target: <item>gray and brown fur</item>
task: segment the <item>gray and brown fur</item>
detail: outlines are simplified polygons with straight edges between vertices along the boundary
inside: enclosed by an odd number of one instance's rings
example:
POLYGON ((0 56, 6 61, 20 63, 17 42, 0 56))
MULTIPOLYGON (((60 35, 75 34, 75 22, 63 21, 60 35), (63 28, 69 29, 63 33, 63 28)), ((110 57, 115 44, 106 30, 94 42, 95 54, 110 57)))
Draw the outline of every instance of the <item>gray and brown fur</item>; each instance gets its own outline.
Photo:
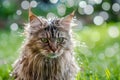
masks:
POLYGON ((36 16, 31 12, 29 12, 30 24, 26 27, 25 31, 26 35, 26 40, 23 46, 22 47, 21 55, 20 55, 19 59, 16 60, 13 66, 12 76, 13 76, 15 80, 75 80, 75 77, 77 73, 77 65, 74 59, 73 53, 73 49, 72 45, 71 36, 70 31, 71 33, 71 28, 70 24, 73 17, 73 13, 69 15, 64 18, 58 19, 56 19, 49 21, 45 19, 41 18, 39 18, 36 16), (41 39, 46 40, 48 41, 42 41, 41 39), (60 40, 61 38, 61 42, 60 40))

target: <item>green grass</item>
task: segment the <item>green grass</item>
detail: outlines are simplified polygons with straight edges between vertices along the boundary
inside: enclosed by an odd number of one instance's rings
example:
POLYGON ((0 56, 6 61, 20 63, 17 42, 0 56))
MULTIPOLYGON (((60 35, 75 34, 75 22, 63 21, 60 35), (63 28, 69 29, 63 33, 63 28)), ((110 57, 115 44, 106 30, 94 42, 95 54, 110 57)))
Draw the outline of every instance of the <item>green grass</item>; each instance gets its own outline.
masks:
MULTIPOLYGON (((80 71, 77 76, 76 79, 77 80, 120 80, 120 34, 118 37, 114 38, 110 37, 108 33, 108 29, 109 30, 111 26, 117 26, 117 27, 120 33, 120 23, 111 23, 109 24, 105 24, 101 26, 92 26, 94 25, 84 27, 82 30, 75 29, 73 34, 75 39, 75 50, 76 54, 75 56, 79 66, 80 66, 80 71)), ((9 78, 9 74, 12 68, 11 65, 18 56, 19 54, 19 49, 23 40, 23 38, 19 32, 22 32, 20 31, 16 32, 6 31, 0 31, 0 80, 8 80, 9 78)))
POLYGON ((9 78, 9 74, 11 70, 11 65, 16 58, 17 56, 18 58, 18 51, 20 46, 23 39, 24 38, 20 36, 21 34, 17 32, 4 31, 0 31, 0 80, 8 80, 9 78))
POLYGON ((90 26, 85 28, 81 31, 75 33, 75 37, 78 42, 77 43, 75 50, 77 54, 76 57, 81 68, 81 72, 80 72, 77 77, 78 79, 76 80, 120 80, 120 34, 119 32, 119 36, 115 38, 110 37, 108 33, 109 29, 114 26, 115 26, 119 29, 117 30, 120 31, 120 23, 115 23, 113 24, 105 24, 101 26, 90 26), (79 42, 80 41, 82 42, 79 42))

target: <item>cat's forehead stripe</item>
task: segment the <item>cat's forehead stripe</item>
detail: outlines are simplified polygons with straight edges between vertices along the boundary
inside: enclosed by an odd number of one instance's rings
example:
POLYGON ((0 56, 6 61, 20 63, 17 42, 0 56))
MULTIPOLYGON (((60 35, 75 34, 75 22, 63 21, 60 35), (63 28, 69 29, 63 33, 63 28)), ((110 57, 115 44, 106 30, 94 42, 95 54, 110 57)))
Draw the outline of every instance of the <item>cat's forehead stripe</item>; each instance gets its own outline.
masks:
POLYGON ((48 27, 45 28, 45 31, 48 32, 49 32, 51 38, 52 37, 56 37, 58 32, 57 26, 56 28, 53 24, 49 24, 48 27))

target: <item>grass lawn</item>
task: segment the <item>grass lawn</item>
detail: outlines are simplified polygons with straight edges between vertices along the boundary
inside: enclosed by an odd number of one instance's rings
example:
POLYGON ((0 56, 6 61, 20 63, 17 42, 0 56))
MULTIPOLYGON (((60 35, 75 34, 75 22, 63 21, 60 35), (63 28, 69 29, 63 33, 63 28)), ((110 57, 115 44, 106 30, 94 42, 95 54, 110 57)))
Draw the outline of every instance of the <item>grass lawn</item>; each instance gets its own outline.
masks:
MULTIPOLYGON (((78 29, 74 29, 74 35, 73 33, 75 40, 75 48, 76 56, 75 54, 76 60, 77 60, 80 67, 80 71, 77 76, 76 80, 120 80, 120 23, 110 23, 108 24, 104 24, 101 26, 86 26, 81 30, 78 29)), ((9 74, 11 70, 11 65, 16 58, 17 58, 19 53, 19 49, 22 43, 23 39, 23 38, 21 35, 21 31, 14 32, 10 31, 0 31, 0 80, 9 80, 9 74)))

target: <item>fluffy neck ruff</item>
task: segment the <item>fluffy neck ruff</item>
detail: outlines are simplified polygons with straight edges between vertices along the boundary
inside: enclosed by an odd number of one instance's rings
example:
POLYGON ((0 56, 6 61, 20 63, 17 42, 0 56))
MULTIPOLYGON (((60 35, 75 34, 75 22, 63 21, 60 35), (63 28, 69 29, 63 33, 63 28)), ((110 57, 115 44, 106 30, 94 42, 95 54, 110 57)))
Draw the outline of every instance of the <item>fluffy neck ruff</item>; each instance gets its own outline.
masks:
POLYGON ((14 67, 13 75, 16 79, 14 80, 74 80, 77 70, 77 68, 76 64, 74 60, 74 58, 71 51, 69 50, 64 51, 64 53, 60 56, 56 58, 50 59, 52 58, 48 58, 38 53, 30 53, 28 49, 27 48, 27 52, 26 49, 24 49, 23 52, 22 57, 19 59, 17 61, 13 67, 14 67))

